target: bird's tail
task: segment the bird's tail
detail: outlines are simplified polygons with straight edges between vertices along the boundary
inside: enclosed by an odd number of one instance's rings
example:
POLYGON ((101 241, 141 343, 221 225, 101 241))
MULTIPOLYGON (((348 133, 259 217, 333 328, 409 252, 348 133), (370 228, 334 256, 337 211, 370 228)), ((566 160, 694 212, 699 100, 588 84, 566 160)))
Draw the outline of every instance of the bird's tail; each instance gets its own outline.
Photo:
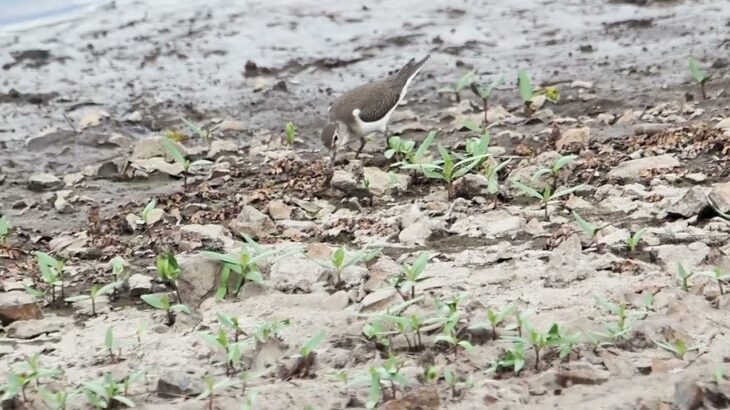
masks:
POLYGON ((421 69, 424 64, 429 60, 430 56, 429 54, 417 63, 414 57, 398 72, 398 78, 405 83, 410 81, 421 69))

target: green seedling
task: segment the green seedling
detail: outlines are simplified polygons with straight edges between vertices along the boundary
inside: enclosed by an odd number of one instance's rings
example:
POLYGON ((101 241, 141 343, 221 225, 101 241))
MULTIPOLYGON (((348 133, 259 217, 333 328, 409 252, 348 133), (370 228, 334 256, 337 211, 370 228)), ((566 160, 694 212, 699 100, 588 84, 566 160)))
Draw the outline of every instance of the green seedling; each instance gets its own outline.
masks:
POLYGON ((61 390, 53 392, 45 389, 39 389, 39 393, 44 403, 48 409, 53 410, 66 410, 73 401, 75 397, 78 393, 75 391, 69 392, 61 390))
POLYGON ((457 311, 450 315, 447 319, 442 331, 442 333, 435 338, 435 343, 444 342, 451 347, 454 355, 454 361, 457 361, 458 357, 458 351, 460 347, 470 353, 473 349, 472 344, 467 340, 461 338, 459 329, 456 328, 459 322, 460 316, 460 312, 457 311))
POLYGON ((96 316, 96 304, 97 298, 106 294, 110 294, 116 290, 123 283, 118 281, 117 282, 113 282, 100 287, 97 285, 92 285, 92 286, 88 295, 79 295, 71 297, 65 299, 65 301, 71 303, 80 301, 85 300, 90 300, 92 309, 92 316, 96 316))
POLYGON ((254 404, 256 401, 258 394, 258 392, 254 391, 250 391, 252 392, 247 393, 245 397, 242 402, 239 410, 253 410, 254 408, 254 404))
POLYGON ((554 323, 548 331, 547 339, 549 345, 559 347, 559 359, 569 358, 569 355, 582 340, 581 333, 578 332, 571 335, 566 335, 562 333, 558 325, 554 323))
POLYGON ((203 400, 208 399, 208 410, 214 410, 214 401, 215 393, 219 391, 224 390, 231 387, 237 383, 229 378, 224 378, 219 380, 215 380, 213 376, 206 374, 204 378, 204 382, 205 390, 197 397, 199 400, 203 400))
POLYGON ((170 285, 176 293, 178 303, 183 303, 178 289, 177 282, 181 274, 181 270, 174 254, 170 251, 166 251, 157 256, 155 265, 159 278, 170 285))
POLYGON ((241 394, 245 394, 249 383, 253 380, 263 376, 267 373, 265 372, 253 373, 245 369, 241 369, 239 373, 239 381, 241 384, 241 394))
POLYGON ((257 342, 262 344, 267 342, 269 338, 274 338, 281 341, 281 332, 291 324, 291 320, 287 319, 279 321, 268 321, 264 322, 260 325, 254 330, 254 337, 257 342))
POLYGON ((518 85, 521 99, 522 99, 525 108, 525 112, 527 116, 532 116, 532 102, 534 95, 534 91, 533 87, 532 82, 529 75, 526 70, 520 69, 518 73, 518 85))
POLYGON ((4 246, 6 245, 8 236, 10 235, 10 229, 11 227, 9 218, 4 215, 0 217, 0 243, 4 246))
POLYGON ((605 333, 589 331, 582 331, 583 340, 589 343, 593 348, 593 352, 597 354, 598 349, 614 345, 614 343, 610 340, 610 336, 605 333))
POLYGON ((554 163, 548 168, 544 168, 540 169, 533 174, 532 179, 536 180, 544 175, 549 175, 551 182, 551 187, 552 191, 556 190, 559 182, 559 178, 561 170, 568 164, 574 161, 578 158, 576 155, 568 155, 566 156, 562 156, 554 161, 554 163))
POLYGON ((406 164, 402 168, 411 169, 418 169, 428 178, 442 180, 446 182, 449 200, 454 198, 453 182, 466 174, 479 165, 482 159, 487 157, 488 154, 470 157, 455 163, 451 155, 440 143, 437 148, 442 160, 427 164, 406 164))
POLYGON ((541 201, 541 204, 544 210, 544 216, 545 220, 548 220, 548 204, 552 201, 575 192, 584 187, 581 185, 554 192, 549 185, 545 186, 542 192, 540 192, 535 189, 524 184, 517 180, 512 180, 512 184, 517 188, 526 194, 541 201))
POLYGON ((396 399, 397 386, 403 387, 407 387, 411 385, 411 382, 403 375, 400 372, 403 366, 403 362, 396 356, 390 355, 388 359, 380 366, 375 369, 379 375, 379 380, 383 381, 390 384, 391 395, 390 396, 391 399, 396 399))
POLYGON ((181 118, 184 123, 193 134, 195 136, 199 138, 204 142, 208 142, 208 141, 219 128, 223 126, 225 122, 222 122, 213 126, 209 130, 205 130, 202 126, 199 126, 185 118, 181 116, 181 118))
POLYGON ((452 86, 441 89, 440 92, 445 92, 454 93, 457 103, 461 102, 461 97, 460 92, 465 88, 469 86, 473 83, 473 79, 476 72, 476 70, 473 70, 466 73, 455 82, 452 86))
POLYGON ((388 140, 388 148, 383 155, 388 159, 395 157, 398 161, 404 160, 411 162, 414 156, 415 141, 411 140, 406 140, 398 136, 391 136, 388 140))
POLYGON ((295 125, 290 121, 285 126, 285 136, 287 145, 291 147, 293 146, 296 139, 298 133, 295 125))
POLYGON ((306 378, 310 376, 313 367, 315 363, 316 355, 314 351, 317 347, 324 339, 326 334, 324 330, 321 330, 311 337, 299 350, 299 354, 292 368, 286 372, 287 373, 281 377, 285 380, 290 380, 294 375, 298 375, 301 378, 306 378))
POLYGON ((362 333, 368 340, 373 342, 376 348, 383 347, 387 347, 390 352, 391 345, 390 340, 392 336, 398 333, 397 331, 393 331, 386 327, 386 321, 382 319, 376 319, 366 323, 363 328, 362 333))
POLYGON ((401 314, 406 308, 423 300, 423 297, 411 299, 397 305, 389 307, 383 312, 372 314, 360 314, 359 317, 365 317, 370 319, 365 325, 362 330, 363 334, 366 338, 374 343, 376 348, 383 347, 387 347, 390 353, 392 348, 391 337, 402 334, 408 344, 409 350, 415 346, 417 349, 422 348, 421 335, 421 328, 426 325, 439 323, 437 319, 429 319, 423 320, 415 314, 408 317, 402 317, 401 314), (408 337, 407 333, 413 333, 414 344, 408 337), (394 330, 387 324, 394 324, 398 330, 394 330))
POLYGON ((129 392, 131 385, 144 377, 146 381, 146 369, 142 368, 137 370, 130 374, 123 380, 122 384, 123 388, 122 391, 124 396, 129 396, 130 394, 129 392))
POLYGON ((241 357, 244 350, 253 346, 254 342, 252 339, 248 339, 238 342, 230 342, 225 331, 221 329, 217 335, 206 333, 200 334, 201 339, 213 349, 222 351, 226 358, 225 364, 226 368, 226 375, 229 376, 235 373, 236 370, 241 368, 241 357))
POLYGON ((208 165, 213 162, 205 160, 200 160, 192 162, 190 160, 186 159, 182 152, 177 148, 177 145, 167 138, 164 138, 162 141, 163 146, 169 155, 173 158, 176 163, 181 166, 183 170, 183 174, 184 190, 187 190, 187 183, 188 177, 191 167, 195 168, 193 167, 204 165, 208 165))
POLYGON ((135 333, 138 345, 141 345, 141 340, 145 332, 146 328, 146 326, 144 322, 140 322, 137 326, 135 333))
POLYGON ((677 265, 677 272, 680 282, 680 286, 683 291, 689 292, 689 279, 697 272, 688 272, 684 266, 680 262, 677 265))
POLYGON ((60 285, 60 295, 61 299, 64 299, 64 282, 63 275, 64 267, 64 262, 56 259, 44 252, 36 251, 35 253, 43 281, 51 287, 52 301, 54 303, 56 299, 55 288, 60 285))
POLYGON ((9 371, 6 377, 7 381, 1 388, 3 394, 0 398, 0 403, 10 402, 19 395, 21 395, 23 401, 27 403, 26 389, 31 380, 24 375, 9 371))
POLYGON ((220 312, 216 315, 220 324, 234 332, 234 341, 238 342, 240 337, 243 333, 243 330, 240 325, 238 318, 220 312))
POLYGON ((534 312, 531 310, 527 310, 523 311, 515 310, 514 313, 515 319, 515 323, 509 325, 505 327, 505 330, 512 331, 516 330, 519 337, 522 337, 523 333, 522 331, 528 319, 534 312))
POLYGON ((415 291, 416 283, 425 279, 425 278, 421 276, 429 260, 429 256, 427 252, 422 252, 417 257, 413 264, 405 264, 401 266, 399 276, 391 279, 391 283, 401 295, 406 300, 415 298, 415 291), (410 290, 410 297, 406 296, 403 292, 409 293, 410 290))
POLYGON ((119 256, 115 256, 110 262, 112 270, 112 274, 115 278, 115 282, 122 284, 126 283, 129 277, 129 272, 127 268, 127 264, 125 260, 119 256))
POLYGON ((150 230, 152 225, 158 221, 153 218, 159 213, 155 213, 156 207, 156 199, 154 198, 144 206, 141 212, 140 217, 141 222, 145 225, 145 229, 148 235, 150 234, 150 230))
POLYGON ((104 345, 108 352, 110 357, 110 359, 113 363, 117 362, 119 357, 121 357, 121 348, 117 342, 114 337, 113 328, 109 327, 105 333, 104 345), (115 356, 114 351, 118 349, 118 354, 119 355, 115 356))
POLYGON ((606 325, 607 334, 597 333, 593 335, 605 337, 612 341, 621 340, 631 331, 631 327, 628 322, 628 315, 625 304, 614 304, 601 297, 596 296, 595 298, 598 305, 603 308, 616 317, 615 322, 606 325))
POLYGON ((11 371, 7 372, 7 383, 1 388, 4 392, 3 396, 0 401, 11 400, 19 394, 21 394, 23 401, 27 401, 26 390, 30 383, 35 381, 36 386, 40 386, 41 382, 41 378, 53 378, 63 373, 61 370, 44 368, 40 366, 40 354, 35 354, 29 357, 19 365, 17 372, 11 371))
POLYGON ((666 341, 663 342, 653 339, 654 343, 658 346, 674 354, 677 359, 683 360, 686 353, 700 349, 703 345, 698 345, 687 348, 686 344, 682 339, 678 339, 673 343, 666 341))
POLYGON ((167 294, 159 295, 153 294, 141 295, 141 299, 151 306, 166 312, 167 318, 167 325, 172 326, 175 322, 176 316, 176 312, 180 312, 188 314, 192 314, 189 307, 183 304, 171 304, 167 294))
POLYGON ((484 125, 487 126, 488 124, 488 112, 489 100, 494 90, 500 85, 501 85, 504 79, 504 74, 501 74, 485 87, 475 82, 471 83, 470 87, 472 91, 477 97, 481 99, 483 103, 484 119, 484 125))
POLYGON ((341 278, 342 272, 347 268, 354 265, 370 261, 381 253, 382 247, 367 248, 351 253, 347 258, 347 249, 343 246, 335 250, 330 258, 330 260, 325 262, 313 259, 317 263, 321 266, 333 272, 334 286, 341 286, 343 282, 341 278))
POLYGON ((109 373, 105 373, 101 382, 92 382, 84 383, 82 389, 90 405, 98 409, 111 409, 118 405, 123 405, 127 407, 135 407, 135 403, 124 395, 124 388, 115 381, 109 373))
POLYGON ((484 167, 484 174, 488 181, 486 190, 489 194, 494 195, 500 192, 499 179, 499 172, 509 164, 513 159, 508 159, 493 166, 489 164, 484 167))
POLYGON ((343 383, 345 391, 345 395, 348 395, 349 387, 350 377, 349 373, 345 370, 332 370, 327 375, 330 380, 343 383))
POLYGON ((642 228, 636 232, 631 235, 630 237, 626 239, 626 244, 628 249, 631 254, 634 252, 638 245, 647 228, 642 228))
POLYGON ((540 332, 528 323, 524 324, 525 337, 506 336, 502 337, 506 340, 510 340, 514 343, 529 346, 535 351, 535 362, 534 369, 539 371, 540 358, 540 354, 551 342, 550 333, 542 333, 540 332))
POLYGON ((730 280, 730 274, 726 274, 722 272, 719 268, 715 268, 711 271, 707 272, 703 272, 702 274, 709 277, 713 279, 717 282, 721 296, 725 294, 723 284, 723 282, 730 280))
POLYGON ((498 373, 505 369, 511 369, 515 375, 519 375, 520 371, 524 368, 525 364, 524 353, 524 344, 520 343, 514 343, 512 349, 507 350, 504 354, 502 358, 494 361, 487 370, 488 373, 498 373))
POLYGON ((232 255, 207 251, 201 253, 212 260, 221 263, 222 267, 220 275, 220 286, 217 290, 216 295, 216 300, 222 300, 228 295, 237 295, 241 288, 246 282, 263 283, 263 277, 259 267, 259 263, 264 261, 276 253, 274 250, 266 250, 247 235, 242 235, 246 242, 240 249, 237 255, 232 255), (229 282, 232 271, 234 274, 234 281, 232 289, 229 282))
POLYGON ((492 333, 492 340, 496 340, 498 335, 497 331, 497 327, 501 324, 506 320, 508 316, 512 315, 516 308, 516 305, 510 304, 500 311, 494 311, 491 307, 487 311, 487 318, 488 322, 483 322, 468 326, 470 330, 486 329, 491 329, 492 333))
POLYGON ((724 383, 725 379, 725 366, 721 363, 717 363, 714 369, 713 374, 713 379, 716 385, 720 385, 724 383))
POLYGON ((693 79, 696 83, 700 85, 702 97, 703 99, 707 99, 706 91, 705 87, 707 82, 711 79, 712 75, 707 74, 699 68, 697 61, 692 57, 688 57, 688 65, 690 73, 693 79))
POLYGON ((591 243, 596 244, 597 235, 601 232, 600 231, 610 225, 608 224, 604 225, 600 227, 594 224, 587 221, 578 214, 577 212, 573 211, 573 215, 576 222, 582 231, 591 238, 591 243))

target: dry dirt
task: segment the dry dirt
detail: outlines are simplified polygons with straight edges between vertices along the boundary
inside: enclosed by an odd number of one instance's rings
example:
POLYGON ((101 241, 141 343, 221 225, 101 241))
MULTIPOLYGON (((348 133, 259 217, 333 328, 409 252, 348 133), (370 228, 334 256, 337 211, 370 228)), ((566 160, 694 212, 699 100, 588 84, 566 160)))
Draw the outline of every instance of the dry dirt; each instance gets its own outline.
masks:
POLYGON ((47 291, 34 252, 44 251, 64 260, 66 297, 114 280, 109 261, 123 257, 129 282, 98 302, 96 317, 90 316, 88 303, 41 300, 43 319, 6 321, 0 336, 0 368, 22 373, 25 360, 37 353, 42 367, 64 372, 29 385, 25 396, 2 402, 7 408, 44 408, 38 390, 78 391, 68 408, 90 408, 82 387, 108 373, 119 382, 139 369, 145 373, 125 394, 141 408, 207 408, 209 399, 198 399, 206 375, 237 383, 215 391, 215 408, 262 408, 364 409, 370 397, 370 372, 397 361, 404 385, 383 381, 377 405, 388 409, 555 408, 657 409, 726 408, 730 405, 730 380, 714 375, 730 361, 730 299, 706 271, 730 272, 730 225, 708 203, 730 211, 730 188, 726 185, 730 127, 727 96, 730 7, 723 1, 464 1, 444 3, 405 0, 372 4, 277 0, 263 3, 107 5, 73 20, 0 35, 0 213, 10 218, 13 230, 0 250, 0 302, 22 292, 22 282, 47 291), (376 135, 359 161, 349 154, 329 187, 318 136, 330 101, 350 87, 388 74, 413 57, 432 56, 393 119, 392 131, 421 142, 429 130, 438 130, 437 142, 459 153, 473 133, 461 126, 465 118, 482 121, 481 104, 467 88, 459 101, 443 90, 472 68, 484 84, 504 72, 506 80, 490 99, 491 145, 495 159, 513 159, 499 174, 500 195, 489 194, 474 175, 462 180, 458 198, 450 200, 444 184, 398 168, 399 183, 390 181, 383 138, 376 135), (524 370, 488 370, 517 346, 514 313, 493 331, 473 327, 487 321, 487 309, 502 310, 512 305, 540 335, 556 323, 563 334, 580 336, 562 359, 559 345, 550 344, 539 352, 526 343, 524 370), (264 282, 244 284, 239 293, 216 302, 221 268, 200 251, 238 252, 243 230, 274 254, 258 263, 264 282), (423 251, 431 258, 415 288, 416 300, 399 314, 433 320, 422 333, 423 348, 413 348, 417 336, 386 324, 392 335, 374 341, 363 330, 410 295, 396 291, 391 281, 423 251), (546 220, 539 205, 511 185, 568 153, 578 156, 558 174, 558 188, 584 185, 573 194, 550 203, 546 220), (174 323, 139 299, 139 293, 174 291, 156 277, 155 257, 170 250, 180 263, 179 295, 193 312, 177 314, 174 323), (224 354, 205 343, 202 334, 221 330, 220 312, 238 318, 245 341, 240 366, 227 373, 224 354), (189 159, 214 161, 188 180, 167 176, 160 139, 164 135, 177 137, 189 159), (537 87, 556 86, 562 95, 525 118, 517 89, 517 69, 527 68, 537 87), (341 245, 350 257, 363 248, 383 247, 379 256, 344 269, 340 283, 322 266, 341 245), (691 54, 712 77, 704 101, 686 69, 691 54), (455 311, 454 334, 474 347, 455 351, 438 337, 455 311), (205 125, 225 123, 208 143, 193 135, 180 117, 205 125), (296 361, 301 347, 319 331, 325 331, 310 367, 296 361), (129 226, 153 197, 160 212, 153 226, 129 226), (626 308, 625 332, 606 337, 618 318, 596 299, 626 308), (284 124, 290 120, 298 127, 298 140, 291 149, 282 144, 284 124), (594 240, 575 223, 573 210, 602 229, 594 240), (658 344, 681 342, 691 351, 677 356, 658 344), (626 237, 647 228, 635 251, 627 251, 626 237), (678 262, 691 273, 686 291, 679 285, 678 262), (111 354, 105 346, 105 333, 112 327, 117 345, 111 354), (282 321, 280 331, 262 337, 264 326, 282 321), (38 173, 58 177, 34 183, 38 173))

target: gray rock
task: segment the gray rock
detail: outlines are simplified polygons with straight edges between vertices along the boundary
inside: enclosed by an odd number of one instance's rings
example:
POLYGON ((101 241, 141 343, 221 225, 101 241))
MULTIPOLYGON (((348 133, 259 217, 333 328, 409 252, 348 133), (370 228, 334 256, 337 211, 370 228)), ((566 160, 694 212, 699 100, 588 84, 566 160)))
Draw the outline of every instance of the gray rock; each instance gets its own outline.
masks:
POLYGON ((595 270, 591 268, 582 251, 582 246, 580 238, 576 235, 572 235, 551 252, 546 272, 545 287, 556 287, 561 288, 574 281, 578 280, 582 280, 594 274, 595 270))
POLYGON ((638 178, 642 172, 649 170, 667 169, 676 167, 680 165, 680 163, 673 154, 665 154, 657 156, 640 158, 622 162, 615 168, 608 173, 608 177, 629 179, 634 178, 638 178))
POLYGON ((284 201, 280 200, 273 200, 268 203, 266 208, 268 212, 272 219, 277 220, 284 220, 291 219, 292 208, 287 205, 284 201))
POLYGON ((219 246, 227 249, 234 246, 235 242, 226 228, 223 225, 209 224, 202 225, 198 224, 191 224, 180 227, 184 237, 190 240, 201 241, 206 240, 214 242, 219 246))
POLYGON ((469 199, 474 197, 483 195, 484 192, 488 184, 488 180, 484 175, 478 174, 467 174, 454 182, 454 192, 456 196, 469 199))
MULTIPOLYGON (((163 142, 166 137, 158 136, 137 141, 134 147, 131 157, 131 161, 144 160, 156 157, 161 157, 170 160, 174 160, 169 155, 164 147, 163 142)), ((176 142, 173 142, 180 151, 184 153, 185 151, 182 145, 176 142)))
POLYGON ((275 223, 265 214, 250 205, 246 205, 241 211, 234 221, 230 221, 229 228, 236 234, 244 233, 256 239, 267 237, 276 231, 275 223))
POLYGON ((345 309, 349 304, 349 297, 346 291, 341 290, 324 298, 322 302, 322 308, 326 311, 339 311, 345 309))
POLYGON ((131 167, 138 169, 148 174, 159 172, 175 177, 182 175, 184 171, 183 166, 175 162, 167 162, 163 157, 153 157, 153 158, 133 160, 130 164, 131 167))
POLYGON ((88 251, 87 244, 88 246, 88 234, 84 231, 74 235, 62 235, 55 238, 50 241, 49 244, 51 251, 64 258, 86 254, 88 251))
POLYGON ((686 194, 676 201, 668 205, 665 209, 669 215, 678 215, 687 218, 700 214, 704 208, 708 206, 706 196, 700 187, 694 187, 689 189, 686 194))
POLYGON ((213 139, 210 145, 207 158, 212 159, 216 159, 221 156, 226 155, 235 154, 238 152, 238 148, 236 142, 231 140, 213 139))
POLYGON ((130 296, 135 297, 142 295, 151 293, 152 289, 152 278, 146 275, 137 273, 130 276, 128 281, 130 296))
POLYGON ((69 190, 62 190, 56 192, 56 197, 54 201, 54 207, 58 213, 68 213, 73 209, 71 205, 67 199, 73 192, 69 190))
POLYGON ((511 215, 504 210, 499 210, 480 214, 469 215, 460 218, 451 226, 450 231, 459 235, 466 235, 472 237, 481 237, 485 236, 494 237, 500 236, 507 233, 514 232, 520 229, 524 223, 523 218, 511 215))
POLYGON ((59 189, 64 185, 63 181, 54 175, 47 173, 42 173, 40 174, 36 174, 31 176, 28 181, 28 187, 30 190, 39 192, 52 190, 59 189))
POLYGON ((390 286, 388 282, 390 277, 394 277, 400 273, 400 265, 390 257, 386 256, 381 256, 370 268, 370 276, 363 286, 364 290, 368 292, 373 292, 376 290, 390 286))
POLYGON ((702 388, 695 382, 687 380, 680 380, 675 384, 674 403, 677 408, 681 410, 693 410, 701 408, 703 403, 704 395, 702 388))
POLYGON ((226 131, 244 131, 247 129, 247 125, 245 122, 237 120, 225 120, 218 129, 223 132, 226 131))
POLYGON ((392 288, 383 288, 367 295, 361 302, 361 312, 376 312, 381 311, 394 304, 402 302, 403 300, 396 290, 392 288))
POLYGON ((21 320, 40 319, 44 316, 34 297, 24 292, 13 291, 13 292, 0 293, 0 321, 5 326, 13 322, 21 320))
POLYGON ((218 274, 221 266, 216 262, 211 260, 200 254, 184 254, 177 257, 181 272, 180 278, 178 281, 178 289, 182 298, 184 303, 192 307, 196 307, 200 305, 204 299, 214 293, 220 283, 218 274))
POLYGON ((375 195, 379 196, 397 189, 403 190, 407 190, 411 180, 410 176, 397 173, 392 173, 395 177, 395 181, 391 181, 391 174, 375 167, 363 167, 364 178, 368 181, 368 189, 375 195))
POLYGON ((339 169, 335 170, 331 179, 331 185, 335 188, 345 192, 352 190, 357 188, 358 184, 356 178, 353 174, 349 172, 344 170, 339 169))
POLYGON ((313 284, 317 282, 325 274, 326 269, 314 261, 301 254, 294 254, 285 258, 281 258, 273 262, 270 269, 270 277, 267 282, 271 284, 275 289, 282 291, 292 291, 296 290, 306 293, 310 292, 313 284))
POLYGON ((5 330, 8 337, 19 339, 31 339, 44 334, 57 332, 66 326, 72 325, 73 321, 69 318, 65 317, 46 317, 48 318, 17 321, 10 324, 5 330))
POLYGON ((556 148, 559 152, 567 148, 579 147, 581 148, 587 146, 591 136, 591 131, 589 127, 583 127, 581 128, 572 128, 564 131, 556 143, 556 148))
POLYGON ((714 185, 712 189, 707 198, 714 208, 720 212, 725 213, 730 212, 730 182, 725 182, 714 185))
POLYGON ((647 248, 648 251, 656 252, 656 257, 663 267, 670 272, 676 272, 678 262, 682 263, 685 268, 689 271, 696 267, 700 266, 710 253, 710 247, 702 242, 697 241, 686 245, 660 245, 647 248))
POLYGON ((185 373, 178 370, 166 370, 161 374, 157 384, 157 393, 159 397, 176 399, 182 397, 192 397, 200 395, 205 389, 201 377, 185 373))
POLYGON ((432 229, 428 221, 421 220, 408 226, 399 233, 399 241, 402 243, 424 245, 426 241, 432 234, 432 229))

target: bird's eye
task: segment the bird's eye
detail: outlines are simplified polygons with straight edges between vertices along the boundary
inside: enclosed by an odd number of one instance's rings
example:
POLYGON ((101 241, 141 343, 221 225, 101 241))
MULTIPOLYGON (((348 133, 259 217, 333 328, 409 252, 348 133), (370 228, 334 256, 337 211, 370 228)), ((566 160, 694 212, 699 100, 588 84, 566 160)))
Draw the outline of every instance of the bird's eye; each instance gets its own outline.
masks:
POLYGON ((339 139, 339 135, 335 133, 333 136, 332 142, 337 143, 339 139))

